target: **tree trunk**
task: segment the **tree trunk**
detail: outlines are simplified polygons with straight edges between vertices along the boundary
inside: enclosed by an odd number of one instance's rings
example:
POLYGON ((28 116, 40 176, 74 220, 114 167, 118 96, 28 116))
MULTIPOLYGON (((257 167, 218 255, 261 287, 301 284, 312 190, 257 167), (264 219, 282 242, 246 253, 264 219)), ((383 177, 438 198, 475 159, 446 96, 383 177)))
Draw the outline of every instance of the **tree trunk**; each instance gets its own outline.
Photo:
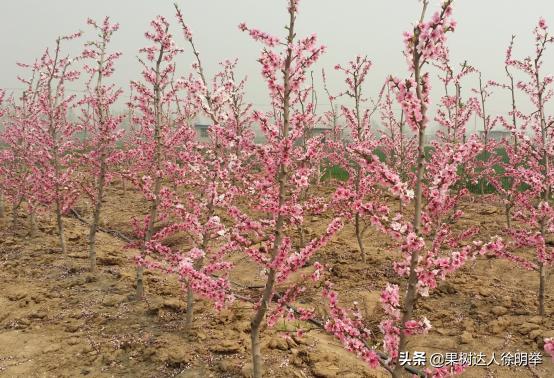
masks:
MULTIPOLYGON (((260 305, 251 321, 251 348, 253 368, 253 378, 262 378, 262 360, 260 344, 260 328, 272 298, 276 275, 276 270, 272 267, 268 274, 260 305)), ((287 28, 288 32, 287 40, 288 44, 283 73, 283 82, 284 86, 283 95, 283 129, 282 138, 287 138, 289 134, 290 118, 290 106, 291 86, 290 79, 293 56, 292 45, 294 41, 295 33, 294 29, 295 21, 296 7, 292 4, 289 8, 289 24, 287 28)), ((275 225, 273 245, 271 251, 271 261, 274 261, 281 246, 283 240, 284 216, 279 210, 275 225)), ((285 166, 281 163, 279 167, 277 178, 279 185, 279 194, 278 205, 281 210, 285 204, 287 177, 287 172, 285 166)))
POLYGON ((304 233, 305 231, 303 225, 300 225, 298 229, 299 235, 299 245, 300 249, 304 248, 305 246, 305 238, 304 233))
POLYGON ((319 186, 321 182, 321 179, 322 165, 320 161, 318 164, 317 170, 317 174, 316 185, 319 186))
MULTIPOLYGON (((187 287, 187 303, 185 333, 190 336, 192 328, 193 321, 194 307, 195 300, 194 293, 190 284, 187 287)), ((206 232, 203 236, 203 241, 201 247, 203 251, 206 251, 208 247, 208 233, 206 232)), ((200 258, 194 265, 195 270, 199 270, 203 267, 204 263, 204 258, 200 258)), ((212 201, 209 206, 209 210, 207 219, 210 219, 213 215, 213 197, 212 201)))
POLYGON ((36 237, 36 236, 38 232, 38 227, 36 217, 36 210, 34 209, 32 209, 29 216, 30 216, 30 229, 29 236, 32 238, 36 237))
MULTIPOLYGON (((159 202, 159 197, 161 189, 161 177, 156 176, 153 193, 155 198, 151 203, 148 225, 145 236, 142 248, 141 249, 141 256, 144 256, 146 248, 145 244, 150 241, 154 233, 154 228, 155 220, 157 217, 159 202)), ((142 299, 144 296, 144 289, 143 276, 144 268, 138 265, 136 273, 136 299, 142 299)))
POLYGON ((355 229, 356 237, 359 249, 361 256, 362 262, 366 263, 366 256, 364 247, 363 242, 363 238, 360 221, 360 217, 359 213, 355 213, 355 229))
POLYGON ((5 216, 5 210, 4 195, 2 191, 0 191, 0 219, 3 219, 5 216))
MULTIPOLYGON (((546 189, 542 194, 542 200, 548 205, 551 198, 551 188, 549 180, 550 172, 550 156, 548 151, 548 147, 551 141, 548 134, 547 129, 546 120, 544 112, 543 93, 541 88, 538 88, 538 95, 539 111, 541 130, 541 134, 544 168, 544 174, 543 178, 546 189)), ((545 312, 544 303, 544 297, 546 274, 544 265, 544 261, 539 261, 539 277, 538 308, 539 315, 544 316, 545 312)), ((540 226, 540 231, 543 241, 546 242, 546 219, 542 218, 540 226)), ((536 83, 539 87, 540 80, 539 77, 539 64, 538 60, 535 60, 536 83)))
POLYGON ((403 207, 404 209, 402 198, 399 198, 399 212, 402 216, 403 212, 403 207))
POLYGON ((62 254, 66 254, 66 246, 65 241, 64 226, 63 222, 61 205, 58 198, 57 198, 56 203, 56 218, 58 229, 59 238, 60 246, 62 254))
MULTIPOLYGON (((153 137, 155 145, 153 158, 154 168, 153 172, 155 177, 153 195, 154 198, 150 205, 148 224, 140 254, 144 257, 146 248, 146 243, 150 241, 154 233, 154 225, 156 221, 160 199, 160 195, 162 180, 160 176, 162 169, 162 108, 161 103, 162 91, 159 84, 161 75, 160 69, 164 54, 164 48, 160 48, 155 68, 156 80, 154 86, 154 100, 155 122, 154 133, 153 137)), ((144 297, 143 266, 137 266, 136 275, 136 299, 139 300, 144 297)))
MULTIPOLYGON (((407 336, 403 331, 405 323, 411 319, 417 298, 417 283, 418 279, 416 270, 419 256, 419 252, 415 251, 411 253, 410 266, 407 291, 404 300, 400 327, 401 327, 398 353, 406 352, 407 348, 407 336)), ((418 136, 418 147, 415 192, 415 205, 413 223, 413 229, 418 238, 421 234, 422 196, 422 185, 425 166, 425 151, 424 147, 425 125, 422 121, 419 125, 418 136)), ((414 47, 414 77, 416 84, 416 93, 421 102, 421 112, 424 120, 427 109, 423 101, 420 66, 420 55, 414 47)), ((400 377, 403 367, 396 361, 396 365, 393 373, 393 377, 400 377)), ((417 30, 414 37, 417 41, 419 37, 417 30)), ((422 20, 426 7, 426 2, 422 14, 422 20)))
MULTIPOLYGON (((545 292, 546 270, 545 271, 544 261, 538 261, 539 269, 539 279, 538 302, 538 313, 541 317, 545 315, 545 304, 544 306, 545 292)), ((544 242, 546 242, 546 238, 545 219, 541 219, 540 232, 544 242)), ((549 194, 550 190, 548 188, 545 194, 546 198, 549 194)))
POLYGON ((262 360, 260 344, 260 332, 261 324, 266 313, 272 296, 276 273, 274 269, 271 269, 268 276, 260 305, 254 317, 251 322, 251 335, 253 366, 253 378, 262 378, 262 360))
MULTIPOLYGON (((299 241, 300 245, 299 245, 301 249, 305 247, 305 232, 304 225, 302 224, 300 224, 299 228, 298 226, 299 236, 299 241)), ((307 190, 305 189, 301 191, 300 198, 299 197, 300 202, 304 202, 307 197, 307 190)))
MULTIPOLYGON (((362 232, 361 227, 360 220, 360 216, 359 212, 356 212, 355 217, 355 232, 359 250, 360 252, 362 262, 366 263, 366 259, 365 250, 363 244, 362 232)), ((356 170, 356 174, 355 189, 357 194, 359 195, 361 180, 362 178, 361 167, 357 165, 356 170)))
POLYGON ((88 243, 89 249, 89 269, 92 274, 96 273, 96 234, 99 220, 100 208, 99 203, 97 203, 94 210, 93 221, 90 226, 89 233, 88 243))
MULTIPOLYGON (((424 151, 423 140, 424 130, 420 128, 419 133, 418 158, 417 161, 417 178, 415 190, 415 201, 414 230, 418 237, 420 234, 420 229, 422 206, 422 183, 424 167, 424 151)), ((416 271, 419 253, 413 252, 411 256, 410 265, 410 272, 408 282, 408 286, 403 308, 401 322, 400 326, 403 328, 404 324, 412 318, 412 316, 417 296, 417 273, 416 271)), ((399 348, 399 352, 406 352, 407 342, 407 338, 402 329, 400 335, 399 348)), ((403 367, 397 363, 393 376, 399 378, 403 367)))
POLYGON ((193 320, 194 302, 194 294, 190 285, 190 283, 187 288, 187 304, 186 317, 185 332, 189 337, 191 332, 193 320))
POLYGON ((22 201, 21 198, 18 202, 13 204, 12 211, 12 227, 15 229, 17 227, 18 219, 18 211, 22 201))
POLYGON ((539 265, 539 273, 540 277, 539 282, 538 303, 539 301, 538 308, 538 312, 540 316, 545 316, 545 307, 544 303, 545 295, 545 278, 546 273, 544 265, 545 264, 541 262, 539 265))
POLYGON ((144 298, 144 291, 143 274, 144 270, 143 266, 139 265, 136 269, 136 278, 135 282, 136 286, 136 299, 139 300, 143 298, 144 298))
POLYGON ((255 327, 253 325, 251 332, 251 343, 252 347, 253 365, 253 378, 262 378, 262 361, 260 344, 259 335, 259 325, 255 327))
POLYGON ((102 153, 101 159, 99 176, 98 180, 96 201, 93 213, 93 220, 90 226, 89 233, 89 268, 91 273, 96 273, 96 235, 99 224, 104 190, 105 183, 106 167, 105 157, 102 153))

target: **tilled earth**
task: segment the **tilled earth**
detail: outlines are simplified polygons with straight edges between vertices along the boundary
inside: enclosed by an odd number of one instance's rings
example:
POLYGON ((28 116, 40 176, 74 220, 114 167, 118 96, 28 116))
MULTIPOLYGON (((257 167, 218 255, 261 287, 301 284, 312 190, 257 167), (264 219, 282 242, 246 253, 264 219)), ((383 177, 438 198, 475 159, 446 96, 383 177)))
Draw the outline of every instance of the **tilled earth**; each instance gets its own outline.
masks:
MULTIPOLYGON (((236 266, 232 276, 242 298, 218 314, 209 302, 198 300, 195 308, 194 327, 190 335, 184 334, 185 304, 181 289, 175 278, 146 271, 146 300, 133 301, 134 263, 135 250, 127 249, 121 239, 106 233, 98 234, 98 273, 94 277, 87 272, 86 226, 74 217, 64 218, 67 230, 68 252, 64 257, 59 250, 54 219, 45 213, 39 216, 40 231, 34 239, 28 236, 25 216, 21 214, 20 224, 13 229, 8 215, 0 223, 0 376, 13 377, 250 377, 250 348, 249 325, 253 306, 246 298, 259 298, 260 271, 243 256, 231 256, 236 266)), ((429 334, 410 339, 410 350, 428 353, 484 353, 490 358, 495 352, 498 363, 503 352, 542 352, 542 338, 554 336, 552 280, 547 281, 547 317, 536 317, 537 273, 523 271, 508 262, 483 257, 469 264, 442 284, 418 305, 415 315, 428 317, 434 327, 429 334)), ((264 369, 267 377, 387 377, 385 370, 371 370, 340 346, 339 342, 312 324, 280 321, 274 328, 263 330, 264 369), (295 334, 296 328, 303 328, 305 335, 299 339, 295 334)), ((391 267, 396 256, 389 238, 370 231, 366 237, 368 260, 362 263, 357 250, 353 227, 347 226, 316 257, 328 267, 325 279, 333 282, 343 305, 348 307, 355 301, 359 303, 369 328, 379 335, 377 326, 383 315, 379 305, 379 293, 388 281, 399 282, 391 267)), ((131 235, 130 218, 144 214, 145 206, 134 192, 117 187, 110 189, 102 226, 131 235)), ((483 240, 501 231, 503 218, 501 209, 488 198, 476 203, 465 203, 463 223, 480 226, 483 240)), ((554 377, 554 365, 545 355, 543 363, 533 367, 480 366, 468 369, 462 377, 554 377)), ((300 300, 303 305, 314 307, 319 318, 324 318, 327 310, 321 298, 321 287, 310 287, 300 300)), ((305 233, 312 238, 325 229, 331 218, 324 215, 311 218, 305 233)), ((77 209, 87 218, 85 205, 77 209)))

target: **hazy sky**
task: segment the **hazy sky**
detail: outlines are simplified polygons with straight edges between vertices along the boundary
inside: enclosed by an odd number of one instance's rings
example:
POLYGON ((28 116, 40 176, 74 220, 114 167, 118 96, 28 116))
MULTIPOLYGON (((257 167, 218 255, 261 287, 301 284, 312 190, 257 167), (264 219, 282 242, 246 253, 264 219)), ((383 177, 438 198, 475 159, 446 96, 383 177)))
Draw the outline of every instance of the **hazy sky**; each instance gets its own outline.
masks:
MULTIPOLYGON (((31 62, 47 46, 51 46, 57 36, 79 30, 90 31, 85 22, 88 16, 99 20, 107 15, 122 26, 113 41, 113 48, 125 53, 118 65, 115 80, 125 89, 130 79, 136 78, 140 70, 136 57, 137 50, 144 45, 144 34, 151 19, 158 14, 166 16, 173 24, 173 32, 179 45, 186 47, 174 18, 173 0, 2 0, 0 4, 0 48, 2 52, 0 63, 0 88, 19 88, 16 75, 22 72, 15 66, 16 61, 31 62)), ((420 3, 416 0, 301 0, 298 22, 298 35, 316 32, 328 51, 315 69, 318 74, 323 66, 327 69, 331 88, 335 91, 342 90, 342 76, 331 68, 337 63, 343 63, 358 54, 367 54, 375 65, 369 77, 368 94, 376 93, 387 74, 405 75, 405 62, 402 54, 402 32, 409 29, 419 15, 420 3)), ((281 35, 286 21, 285 0, 177 0, 193 33, 208 73, 215 73, 218 60, 239 57, 239 73, 249 75, 248 91, 250 100, 262 107, 267 104, 266 92, 256 60, 261 47, 238 29, 237 25, 243 20, 250 26, 281 35)), ((504 80, 503 64, 505 51, 512 34, 517 34, 515 56, 525 56, 532 52, 532 30, 541 16, 545 17, 554 30, 554 2, 550 0, 455 0, 454 14, 459 26, 457 32, 449 36, 452 62, 467 61, 481 70, 486 79, 504 80)), ((490 111, 501 112, 509 106, 503 95, 496 95, 492 101, 490 111)), ((188 48, 180 59, 180 72, 187 70, 192 61, 188 48)), ((554 49, 547 58, 546 68, 554 72, 554 49)), ((85 39, 80 42, 72 42, 72 52, 79 52, 85 39)), ((431 11, 439 6, 439 0, 431 0, 431 11)), ((434 98, 442 93, 439 87, 435 87, 434 98)), ((464 85, 469 88, 477 84, 472 80, 464 85)))

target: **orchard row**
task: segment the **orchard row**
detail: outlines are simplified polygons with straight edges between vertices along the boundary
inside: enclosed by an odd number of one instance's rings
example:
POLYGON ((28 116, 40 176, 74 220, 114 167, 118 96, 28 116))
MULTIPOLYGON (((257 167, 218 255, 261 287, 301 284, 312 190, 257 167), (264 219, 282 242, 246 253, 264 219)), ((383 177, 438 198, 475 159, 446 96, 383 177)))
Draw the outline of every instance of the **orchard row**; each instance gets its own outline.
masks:
MULTIPOLYGON (((37 232, 37 212, 55 211, 61 251, 65 253, 64 216, 79 201, 86 200, 90 207, 89 256, 91 273, 96 271, 96 239, 107 187, 119 179, 133 184, 148 205, 148 216, 132 220, 136 235, 136 298, 144 297, 143 270, 153 269, 179 278, 187 298, 187 330, 192 326, 195 297, 204 297, 220 309, 236 299, 228 277, 233 268, 228 256, 242 254, 259 266, 265 282, 251 317, 251 347, 254 378, 262 375, 260 333, 264 320, 271 327, 283 316, 311 320, 315 313, 308 308, 289 309, 311 280, 322 280, 326 267, 315 260, 318 252, 344 227, 354 227, 362 263, 366 263, 365 235, 370 228, 391 238, 399 257, 391 266, 404 284, 400 287, 391 283, 382 288, 381 302, 385 315, 379 326, 384 350, 379 351, 367 342, 372 338, 358 310, 343 310, 331 282, 325 282, 323 295, 331 312, 324 328, 373 368, 380 366, 397 378, 404 373, 398 356, 407 351, 407 338, 429 331, 430 321, 413 317, 415 303, 424 300, 440 281, 481 255, 491 254, 537 273, 537 312, 544 317, 546 274, 553 262, 554 210, 552 206, 554 115, 547 113, 554 78, 543 71, 545 55, 554 41, 544 20, 540 20, 533 32, 535 43, 534 56, 515 59, 513 37, 505 57, 506 82, 487 82, 474 66, 450 62, 446 37, 457 28, 452 16, 452 0, 444 0, 438 10, 428 17, 428 0, 423 0, 421 17, 404 36, 404 51, 409 73, 407 78, 386 77, 377 98, 370 101, 365 92, 366 77, 373 63, 363 55, 334 68, 344 79, 344 92, 332 95, 321 72, 330 111, 318 113, 312 68, 325 50, 314 35, 301 38, 296 33, 299 0, 288 0, 288 19, 284 37, 274 36, 241 23, 238 28, 262 45, 259 61, 273 110, 259 111, 245 100, 245 81, 235 76, 237 61, 223 61, 220 72, 208 78, 191 32, 177 6, 176 23, 183 36, 174 39, 167 18, 156 16, 145 36, 149 44, 138 52, 142 75, 130 84, 129 114, 119 115, 114 111, 124 92, 112 82, 121 53, 110 50, 110 41, 119 28, 107 18, 101 22, 87 21, 95 38, 85 43, 81 55, 71 58, 64 53, 65 45, 82 39, 81 33, 58 38, 33 64, 19 64, 27 73, 19 79, 25 88, 21 96, 3 98, 0 161, 0 192, 3 204, 11 204, 14 225, 21 210, 29 213, 31 235, 37 232), (479 240, 479 229, 462 226, 460 203, 487 190, 505 206, 506 224, 504 233, 489 240, 479 240), (306 218, 324 213, 333 215, 325 232, 308 241, 304 230, 306 218), (512 99, 504 115, 487 113, 487 103, 494 91, 508 91, 512 99), (196 60, 187 76, 177 77, 176 64, 184 52, 181 41, 196 60), (437 71, 442 79, 440 102, 432 105, 430 78, 437 71), (211 119, 206 140, 199 139, 192 122, 200 116, 211 119), (470 77, 478 77, 480 86, 464 99, 462 83, 470 77), (480 135, 468 135, 467 124, 474 115, 483 122, 480 135), (436 140, 427 148, 425 134, 433 121, 439 128, 436 140), (84 95, 71 94, 66 88, 73 82, 85 82, 84 95), (186 245, 175 246, 165 241, 173 235, 186 235, 186 245), (491 136, 494 129, 506 129, 511 137, 499 141, 491 136), (259 127, 267 143, 254 144, 253 126, 259 127), (520 99, 527 98, 534 107, 528 114, 520 110, 520 99), (334 193, 330 196, 319 195, 329 179, 334 193), (298 285, 290 277, 298 272, 306 278, 298 285), (341 169, 344 179, 335 181, 331 173, 341 169), (531 260, 520 253, 523 249, 535 251, 531 260), (276 294, 277 283, 288 288, 284 294, 276 294), (338 106, 338 97, 347 98, 350 105, 338 106), (374 118, 380 118, 381 130, 372 127, 374 118), (78 120, 68 118, 69 111, 77 111, 78 120)), ((462 372, 464 365, 414 373, 440 377, 462 372)), ((544 340, 544 351, 554 353, 554 340, 544 340)))

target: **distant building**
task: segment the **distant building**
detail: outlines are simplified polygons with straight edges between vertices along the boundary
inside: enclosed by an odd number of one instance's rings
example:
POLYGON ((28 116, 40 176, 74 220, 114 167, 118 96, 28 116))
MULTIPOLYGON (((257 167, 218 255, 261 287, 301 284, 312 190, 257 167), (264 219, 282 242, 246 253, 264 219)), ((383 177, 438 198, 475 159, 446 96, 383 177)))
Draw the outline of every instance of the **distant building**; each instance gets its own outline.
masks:
MULTIPOLYGON (((306 140, 323 135, 328 132, 332 130, 332 129, 322 126, 316 126, 314 127, 309 129, 305 131, 305 140, 306 140)), ((301 137, 295 141, 295 145, 300 145, 304 142, 304 138, 301 137)))
POLYGON ((195 132, 196 130, 197 137, 199 141, 207 141, 209 138, 208 130, 210 125, 201 123, 195 123, 194 126, 195 132))
POLYGON ((330 131, 331 131, 331 128, 321 126, 317 126, 313 128, 309 130, 308 129, 307 137, 310 138, 318 136, 330 131))
MULTIPOLYGON (((510 131, 502 130, 493 130, 489 132, 488 136, 489 140, 500 141, 504 140, 502 139, 510 140, 513 138, 512 134, 510 131)), ((484 139, 484 131, 480 130, 482 131, 479 131, 479 136, 484 139)))

